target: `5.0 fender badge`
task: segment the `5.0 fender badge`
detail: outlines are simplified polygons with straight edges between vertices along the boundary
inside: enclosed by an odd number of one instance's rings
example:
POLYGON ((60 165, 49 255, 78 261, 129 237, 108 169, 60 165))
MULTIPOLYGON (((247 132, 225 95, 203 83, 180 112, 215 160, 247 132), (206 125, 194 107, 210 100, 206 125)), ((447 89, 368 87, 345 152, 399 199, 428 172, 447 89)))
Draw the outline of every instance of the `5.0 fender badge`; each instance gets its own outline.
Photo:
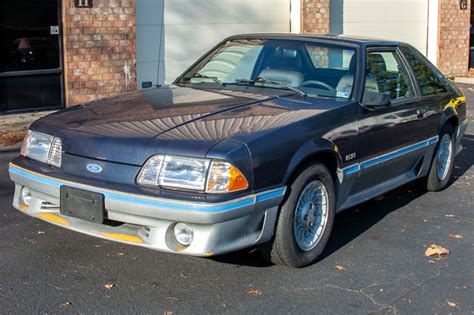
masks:
POLYGON ((356 157, 356 153, 355 152, 350 154, 349 154, 345 156, 345 160, 348 161, 354 159, 356 157))
POLYGON ((99 173, 103 171, 101 170, 103 170, 101 166, 97 164, 88 164, 86 167, 89 172, 94 173, 99 173))

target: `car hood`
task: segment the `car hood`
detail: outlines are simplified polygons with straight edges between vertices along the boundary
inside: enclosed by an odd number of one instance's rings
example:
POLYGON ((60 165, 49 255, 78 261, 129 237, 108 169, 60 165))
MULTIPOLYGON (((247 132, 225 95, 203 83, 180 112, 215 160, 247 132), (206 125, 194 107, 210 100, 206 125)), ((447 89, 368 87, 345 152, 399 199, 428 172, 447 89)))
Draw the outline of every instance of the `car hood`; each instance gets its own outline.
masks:
POLYGON ((130 93, 122 96, 100 100, 84 105, 79 105, 50 115, 36 122, 32 128, 61 138, 64 152, 96 159, 136 165, 142 165, 151 155, 159 153, 204 157, 210 148, 224 139, 237 135, 259 133, 298 120, 326 109, 320 106, 295 107, 293 101, 284 99, 293 94, 281 90, 265 89, 267 94, 261 94, 262 89, 222 90, 170 86, 161 88, 130 93))

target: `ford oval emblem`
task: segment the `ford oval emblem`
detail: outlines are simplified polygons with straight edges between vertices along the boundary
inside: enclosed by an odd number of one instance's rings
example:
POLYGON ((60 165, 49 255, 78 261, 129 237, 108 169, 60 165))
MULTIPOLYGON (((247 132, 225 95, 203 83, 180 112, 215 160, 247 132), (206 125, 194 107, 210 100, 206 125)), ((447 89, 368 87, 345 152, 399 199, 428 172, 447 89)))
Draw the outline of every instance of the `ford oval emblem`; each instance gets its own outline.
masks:
POLYGON ((96 164, 88 164, 86 167, 88 171, 94 173, 98 173, 102 172, 102 167, 100 165, 96 164))

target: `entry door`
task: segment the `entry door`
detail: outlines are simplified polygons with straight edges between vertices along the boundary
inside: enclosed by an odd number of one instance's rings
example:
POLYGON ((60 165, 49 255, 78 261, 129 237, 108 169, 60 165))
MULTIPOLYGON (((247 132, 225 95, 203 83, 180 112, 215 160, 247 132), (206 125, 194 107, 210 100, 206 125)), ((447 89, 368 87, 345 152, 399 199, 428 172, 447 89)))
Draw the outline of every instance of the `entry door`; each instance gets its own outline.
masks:
POLYGON ((367 54, 367 68, 366 91, 376 92, 389 94, 392 100, 392 105, 383 108, 371 109, 361 107, 359 118, 360 146, 360 152, 361 170, 356 187, 356 191, 362 191, 398 177, 408 176, 410 171, 415 169, 423 154, 425 148, 416 144, 425 139, 425 122, 424 117, 425 107, 420 100, 419 94, 403 60, 397 49, 393 48, 369 50, 367 54))
POLYGON ((59 31, 60 0, 16 0, 12 1, 0 1, 0 113, 63 107, 62 96, 61 45, 59 31))

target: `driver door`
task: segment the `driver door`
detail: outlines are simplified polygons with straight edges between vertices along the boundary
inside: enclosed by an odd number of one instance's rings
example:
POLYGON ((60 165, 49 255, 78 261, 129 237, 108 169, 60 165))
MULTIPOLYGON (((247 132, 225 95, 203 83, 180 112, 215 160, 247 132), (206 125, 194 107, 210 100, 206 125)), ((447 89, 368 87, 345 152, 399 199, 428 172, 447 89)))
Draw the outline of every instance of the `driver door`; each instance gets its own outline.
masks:
POLYGON ((426 138, 424 119, 425 106, 420 101, 419 90, 415 83, 414 77, 396 46, 387 48, 371 48, 367 52, 365 91, 384 93, 390 95, 392 105, 379 108, 368 108, 361 106, 359 112, 359 129, 360 149, 359 153, 360 169, 360 175, 355 188, 355 193, 373 188, 379 185, 384 187, 390 183, 396 186, 399 180, 405 180, 406 176, 417 175, 413 173, 424 152, 417 144, 426 138))

